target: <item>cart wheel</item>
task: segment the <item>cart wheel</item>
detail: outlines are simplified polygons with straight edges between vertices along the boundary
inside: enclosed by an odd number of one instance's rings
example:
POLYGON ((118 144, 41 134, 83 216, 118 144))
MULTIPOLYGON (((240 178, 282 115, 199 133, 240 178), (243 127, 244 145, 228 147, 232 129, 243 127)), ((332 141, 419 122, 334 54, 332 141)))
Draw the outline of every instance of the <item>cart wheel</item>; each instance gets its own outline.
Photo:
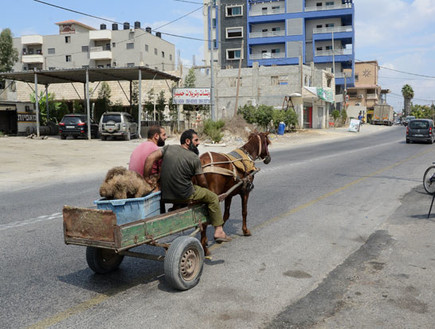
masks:
POLYGON ((117 269, 123 260, 124 256, 118 254, 112 250, 92 247, 87 247, 86 252, 86 258, 88 265, 93 271, 97 273, 102 274, 108 273, 117 269))
POLYGON ((171 244, 164 260, 164 270, 166 281, 174 288, 180 290, 187 290, 198 284, 203 269, 204 257, 204 251, 198 239, 192 237, 182 236, 175 239, 171 244))

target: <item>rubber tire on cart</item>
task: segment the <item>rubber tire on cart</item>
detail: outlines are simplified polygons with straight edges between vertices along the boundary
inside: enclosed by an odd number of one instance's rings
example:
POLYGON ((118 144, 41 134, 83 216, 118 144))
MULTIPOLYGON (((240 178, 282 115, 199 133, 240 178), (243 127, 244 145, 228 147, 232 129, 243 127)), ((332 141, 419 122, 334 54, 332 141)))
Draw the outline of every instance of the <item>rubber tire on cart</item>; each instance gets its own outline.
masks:
POLYGON ((202 273, 204 260, 204 251, 198 239, 186 236, 182 236, 175 239, 171 244, 166 254, 164 262, 164 271, 166 280, 174 289, 181 290, 187 290, 197 285, 200 279, 202 273))
POLYGON ((92 247, 87 247, 86 252, 86 258, 88 265, 95 273, 102 274, 108 273, 113 271, 117 269, 120 265, 123 260, 124 256, 117 254, 114 250, 92 247))
POLYGON ((435 174, 435 166, 431 166, 426 169, 426 170, 423 177, 423 185, 426 192, 431 195, 435 193, 435 181, 433 182, 430 181, 430 180, 435 174))

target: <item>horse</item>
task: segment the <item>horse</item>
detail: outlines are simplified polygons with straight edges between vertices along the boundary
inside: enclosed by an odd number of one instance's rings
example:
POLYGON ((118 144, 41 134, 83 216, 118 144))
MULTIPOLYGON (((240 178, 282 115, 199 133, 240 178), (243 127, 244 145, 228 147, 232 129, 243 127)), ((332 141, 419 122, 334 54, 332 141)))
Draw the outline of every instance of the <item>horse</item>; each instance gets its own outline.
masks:
MULTIPOLYGON (((254 132, 249 135, 248 140, 243 146, 227 154, 212 152, 203 153, 200 157, 202 168, 208 184, 208 189, 219 195, 220 200, 225 199, 225 205, 223 219, 225 224, 230 215, 230 209, 232 197, 236 195, 240 195, 242 204, 242 229, 244 236, 250 236, 251 232, 247 227, 247 205, 250 192, 253 188, 254 175, 259 169, 255 168, 254 160, 261 159, 267 165, 271 160, 268 148, 271 142, 268 136, 269 132, 254 132)), ((207 224, 204 224, 201 234, 201 243, 204 248, 205 254, 208 255, 206 230, 207 224)))

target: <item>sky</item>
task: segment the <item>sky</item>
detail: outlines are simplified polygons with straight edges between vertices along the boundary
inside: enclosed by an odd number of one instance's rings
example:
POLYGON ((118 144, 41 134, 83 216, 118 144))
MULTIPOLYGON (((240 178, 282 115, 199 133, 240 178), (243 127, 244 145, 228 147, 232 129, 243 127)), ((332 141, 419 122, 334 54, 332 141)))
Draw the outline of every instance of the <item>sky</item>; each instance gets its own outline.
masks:
MULTIPOLYGON (((377 60, 380 67, 378 84, 383 88, 392 91, 386 98, 398 113, 403 109, 403 99, 401 92, 403 85, 408 84, 414 89, 414 104, 426 105, 435 104, 435 0, 355 0, 355 56, 357 61, 366 61, 377 60)), ((39 2, 34 0, 17 0, 8 2, 6 9, 0 12, 0 29, 10 28, 14 37, 31 34, 50 35, 58 34, 57 22, 72 19, 97 28, 103 23, 111 28, 111 20, 119 23, 140 21, 143 29, 148 26, 163 33, 162 37, 174 44, 184 66, 189 68, 192 64, 201 65, 203 57, 203 17, 204 11, 201 0, 132 0, 128 1, 112 0, 76 0, 72 1, 58 0, 47 0, 39 2), (70 9, 76 12, 67 11, 42 3, 44 2, 70 9), (106 21, 76 13, 80 12, 110 20, 106 21)))

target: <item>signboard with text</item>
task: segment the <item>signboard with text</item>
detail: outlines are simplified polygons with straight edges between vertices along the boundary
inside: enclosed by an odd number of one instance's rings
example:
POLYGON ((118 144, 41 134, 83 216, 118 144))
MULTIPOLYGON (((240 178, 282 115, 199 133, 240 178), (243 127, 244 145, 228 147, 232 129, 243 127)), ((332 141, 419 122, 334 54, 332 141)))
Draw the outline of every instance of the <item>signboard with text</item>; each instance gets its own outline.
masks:
POLYGON ((173 91, 173 104, 188 104, 199 105, 210 104, 210 88, 174 88, 173 91))

